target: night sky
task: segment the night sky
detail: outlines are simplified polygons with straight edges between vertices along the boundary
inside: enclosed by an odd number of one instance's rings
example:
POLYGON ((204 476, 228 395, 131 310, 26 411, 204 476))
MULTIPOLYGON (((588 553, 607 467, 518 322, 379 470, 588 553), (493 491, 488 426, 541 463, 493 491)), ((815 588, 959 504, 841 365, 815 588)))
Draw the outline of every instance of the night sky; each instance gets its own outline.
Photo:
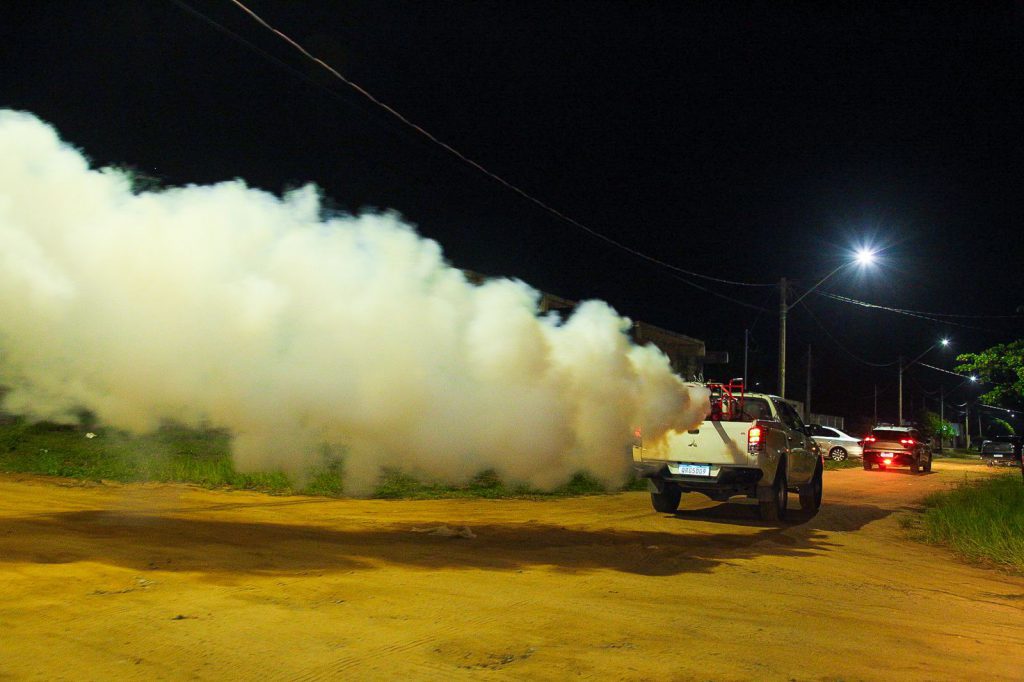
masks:
MULTIPOLYGON (((856 306, 812 293, 790 311, 788 397, 803 400, 807 346, 813 346, 813 410, 856 418, 872 413, 873 386, 879 389, 879 418, 895 419, 897 368, 872 366, 916 356, 944 335, 953 339, 953 352, 930 351, 922 361, 952 370, 955 352, 977 351, 1024 335, 1024 317, 1012 317, 1024 302, 1024 92, 1024 3, 931 3, 515 2, 322 2, 246 0, 247 6, 403 115, 526 192, 609 238, 683 270, 759 286, 741 286, 684 275, 640 258, 550 214, 424 139, 290 48, 228 0, 3 1, 0 25, 0 107, 31 110, 99 164, 126 164, 171 185, 243 178, 253 186, 276 192, 315 181, 339 210, 394 209, 441 245, 454 266, 517 279, 569 299, 605 299, 622 314, 695 337, 731 354, 730 365, 707 367, 712 378, 742 375, 745 328, 750 331, 750 374, 765 390, 776 390, 779 278, 792 279, 796 297, 864 246, 880 249, 881 262, 873 269, 844 268, 816 291, 922 313, 930 319, 856 306)), ((941 383, 957 403, 972 395, 959 379, 918 365, 906 371, 906 414, 941 383)))

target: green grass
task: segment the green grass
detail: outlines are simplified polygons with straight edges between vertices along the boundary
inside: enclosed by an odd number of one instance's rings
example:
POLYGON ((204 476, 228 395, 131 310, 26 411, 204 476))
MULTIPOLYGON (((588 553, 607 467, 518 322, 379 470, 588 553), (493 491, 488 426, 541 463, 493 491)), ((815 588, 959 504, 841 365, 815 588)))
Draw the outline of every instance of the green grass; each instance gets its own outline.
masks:
POLYGON ((288 477, 281 472, 241 473, 235 470, 230 457, 230 437, 226 432, 214 429, 196 430, 167 424, 151 434, 135 436, 113 430, 97 429, 94 438, 87 438, 84 429, 45 423, 29 424, 19 419, 0 425, 0 471, 38 474, 96 480, 110 480, 124 482, 154 481, 163 482, 189 482, 211 487, 227 486, 279 493, 290 491, 288 477))
POLYGON ((826 458, 825 460, 825 470, 828 471, 854 468, 855 470, 863 467, 860 459, 854 459, 848 458, 842 461, 836 461, 826 458))
POLYGON ((979 453, 975 450, 970 450, 958 448, 944 448, 942 452, 934 452, 933 455, 936 459, 980 459, 979 453))
MULTIPOLYGON (((178 482, 198 484, 208 487, 226 487, 257 490, 277 494, 296 492, 313 495, 338 497, 343 494, 343 453, 324 448, 319 464, 311 468, 298 484, 282 472, 244 473, 236 471, 230 455, 230 434, 219 429, 192 429, 169 423, 148 435, 133 435, 108 429, 93 428, 96 437, 88 438, 84 427, 26 423, 22 420, 7 418, 0 426, 0 472, 29 473, 91 480, 178 482)), ((463 486, 424 482, 402 471, 385 469, 373 497, 389 499, 491 498, 569 496, 608 493, 607 489, 598 481, 584 473, 578 473, 556 491, 544 492, 524 485, 504 483, 493 471, 481 472, 463 486)), ((633 479, 623 490, 646 489, 646 481, 633 479)))
MULTIPOLYGON (((577 473, 565 484, 551 491, 542 491, 523 484, 509 484, 504 482, 491 470, 481 472, 464 485, 425 483, 402 471, 391 469, 385 469, 379 486, 375 492, 374 497, 389 499, 515 498, 535 498, 605 494, 610 491, 594 478, 583 472, 577 473)), ((646 490, 646 479, 631 479, 621 490, 646 490)))
POLYGON ((1024 574, 1024 483, 1018 470, 1010 474, 1003 474, 975 481, 965 481, 951 490, 930 495, 923 501, 926 507, 920 528, 924 540, 950 547, 959 554, 968 559, 1005 567, 1024 574))

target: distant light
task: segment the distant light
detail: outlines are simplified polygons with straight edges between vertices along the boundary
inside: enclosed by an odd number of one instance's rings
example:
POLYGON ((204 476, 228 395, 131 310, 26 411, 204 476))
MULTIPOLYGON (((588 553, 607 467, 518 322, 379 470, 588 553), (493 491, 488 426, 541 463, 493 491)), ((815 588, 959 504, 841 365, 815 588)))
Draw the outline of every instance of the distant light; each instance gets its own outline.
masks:
POLYGON ((945 347, 949 345, 951 341, 947 338, 943 338, 942 340, 941 338, 941 345, 945 347))
POLYGON ((867 248, 862 248, 857 250, 855 257, 857 263, 863 266, 869 265, 873 263, 875 259, 875 251, 867 248))
POLYGON ((977 376, 973 375, 972 375, 968 378, 973 382, 977 382, 978 380, 977 376))

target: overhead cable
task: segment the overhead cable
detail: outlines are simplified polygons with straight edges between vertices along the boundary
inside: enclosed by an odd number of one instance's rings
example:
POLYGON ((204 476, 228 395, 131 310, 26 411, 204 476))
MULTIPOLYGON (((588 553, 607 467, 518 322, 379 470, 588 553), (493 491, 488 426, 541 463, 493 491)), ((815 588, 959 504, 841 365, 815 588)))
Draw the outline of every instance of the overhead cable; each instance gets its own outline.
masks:
POLYGON ((832 293, 820 291, 816 291, 814 293, 823 297, 843 302, 873 309, 883 310, 912 317, 923 319, 942 324, 995 333, 999 333, 994 330, 960 323, 949 320, 938 319, 930 316, 912 311, 875 304, 832 293))
POLYGON ((300 53, 365 98, 420 135, 462 161, 533 204, 562 220, 609 244, 642 259, 670 270, 690 276, 729 285, 755 287, 775 287, 777 283, 754 283, 725 279, 684 269, 644 253, 590 227, 535 197, 516 185, 491 171, 412 121, 395 109, 377 98, 361 86, 349 79, 280 30, 271 25, 239 0, 229 0, 266 29, 276 35, 300 53))
POLYGON ((841 349, 857 361, 869 366, 876 367, 886 367, 896 365, 899 360, 886 363, 877 363, 866 360, 860 357, 848 349, 831 334, 828 330, 818 319, 807 305, 802 300, 800 304, 808 313, 812 319, 833 342, 841 349))
POLYGON ((674 273, 667 273, 671 277, 680 281, 692 287, 713 295, 741 306, 744 306, 759 311, 758 318, 762 312, 769 312, 766 308, 759 306, 725 295, 688 280, 674 273))
POLYGON ((1003 411, 1011 414, 1011 415, 1015 414, 1019 412, 1019 410, 1014 410, 980 403, 975 406, 976 408, 980 407, 997 410, 1003 411))
POLYGON ((938 367, 919 361, 916 364, 917 364, 930 369, 966 379, 970 379, 970 376, 961 374, 942 368, 938 367))

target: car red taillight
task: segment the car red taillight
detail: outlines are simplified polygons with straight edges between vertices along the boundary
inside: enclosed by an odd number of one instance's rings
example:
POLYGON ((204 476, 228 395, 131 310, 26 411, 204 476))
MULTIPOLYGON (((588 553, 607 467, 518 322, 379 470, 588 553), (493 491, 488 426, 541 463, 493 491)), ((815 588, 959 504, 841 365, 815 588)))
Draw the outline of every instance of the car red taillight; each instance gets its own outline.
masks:
POLYGON ((764 446, 763 438, 764 434, 763 430, 760 426, 754 425, 748 431, 748 453, 756 453, 762 451, 764 446))
POLYGON ((900 440, 901 444, 907 447, 913 447, 916 443, 915 439, 911 438, 905 438, 900 440))
POLYGON ((877 441, 875 440, 877 440, 875 436, 870 434, 866 436, 865 436, 862 442, 863 443, 872 443, 877 441))

